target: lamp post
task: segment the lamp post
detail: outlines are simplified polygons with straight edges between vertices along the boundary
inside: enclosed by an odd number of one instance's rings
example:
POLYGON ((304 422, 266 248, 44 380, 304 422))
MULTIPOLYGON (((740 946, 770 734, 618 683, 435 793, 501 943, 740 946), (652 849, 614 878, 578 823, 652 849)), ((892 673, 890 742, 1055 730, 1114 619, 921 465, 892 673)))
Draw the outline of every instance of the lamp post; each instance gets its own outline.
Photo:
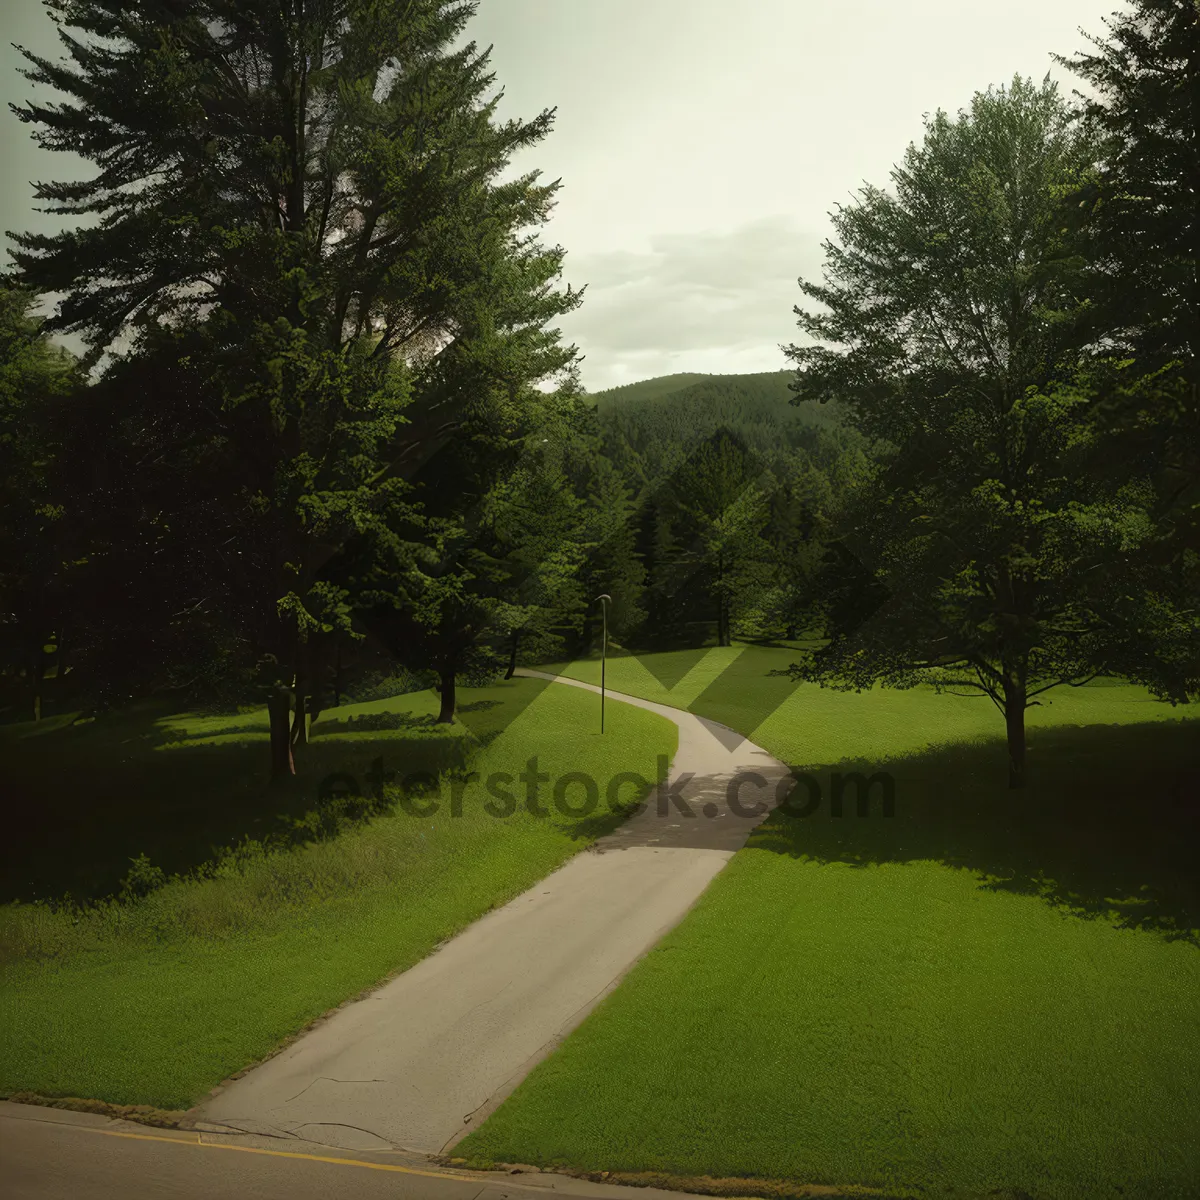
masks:
POLYGON ((600 732, 604 733, 605 679, 607 641, 607 603, 612 601, 611 595, 603 594, 596 598, 596 602, 600 602, 602 607, 603 626, 602 643, 601 697, 601 721, 600 732))

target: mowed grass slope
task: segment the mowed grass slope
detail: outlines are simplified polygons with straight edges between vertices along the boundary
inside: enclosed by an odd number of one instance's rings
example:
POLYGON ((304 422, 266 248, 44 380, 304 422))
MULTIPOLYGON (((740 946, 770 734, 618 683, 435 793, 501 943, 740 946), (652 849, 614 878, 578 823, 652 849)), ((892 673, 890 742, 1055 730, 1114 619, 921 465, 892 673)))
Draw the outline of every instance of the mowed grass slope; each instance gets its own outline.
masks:
MULTIPOLYGON (((1185 1197, 1200 1195, 1200 953, 1195 940, 1200 918, 1194 863, 1200 790, 1200 723, 1128 686, 1067 690, 1030 714, 1033 785, 1024 796, 1007 791, 999 716, 989 703, 923 691, 848 694, 795 685, 764 674, 790 661, 786 650, 712 651, 686 675, 670 662, 609 660, 609 686, 686 706, 731 725, 822 783, 824 800, 807 819, 775 813, 755 832, 682 923, 455 1154, 473 1162, 528 1162, 582 1169, 743 1178, 739 1194, 775 1194, 754 1180, 869 1188, 894 1196, 1185 1197), (896 816, 882 817, 877 792, 868 817, 829 815, 827 780, 831 769, 889 772, 895 779, 896 816), (756 688, 781 692, 773 712, 756 688)), ((586 679, 592 663, 567 668, 586 679)))
MULTIPOLYGON (((554 812, 548 783, 540 791, 550 817, 533 817, 521 803, 509 818, 486 814, 482 789, 458 788, 461 812, 455 813, 453 780, 445 777, 439 793, 409 796, 404 807, 290 846, 246 848, 209 870, 182 875, 137 902, 54 912, 41 905, 11 904, 0 910, 0 941, 6 960, 0 995, 0 1023, 6 1031, 0 1061, 0 1092, 76 1096, 171 1109, 190 1107, 223 1079, 259 1060, 321 1014, 411 965, 486 912, 519 894, 620 820, 622 814, 600 811, 584 819, 554 812)), ((430 696, 398 697, 389 707, 411 721, 393 733, 346 733, 341 755, 330 747, 321 769, 339 765, 361 778, 360 741, 399 774, 431 758, 419 748, 424 737, 464 739, 462 763, 481 772, 519 774, 532 756, 552 780, 570 771, 588 772, 603 786, 613 772, 633 770, 655 781, 660 757, 674 755, 677 729, 665 719, 625 705, 612 705, 603 740, 594 696, 520 679, 491 688, 463 690, 466 725, 449 734, 425 727, 430 696)), ((153 752, 189 761, 182 747, 194 738, 223 738, 221 721, 181 718, 172 725, 193 736, 153 752)), ((236 735, 264 755, 265 730, 236 735)), ((47 764, 52 762, 53 735, 46 734, 47 764)))

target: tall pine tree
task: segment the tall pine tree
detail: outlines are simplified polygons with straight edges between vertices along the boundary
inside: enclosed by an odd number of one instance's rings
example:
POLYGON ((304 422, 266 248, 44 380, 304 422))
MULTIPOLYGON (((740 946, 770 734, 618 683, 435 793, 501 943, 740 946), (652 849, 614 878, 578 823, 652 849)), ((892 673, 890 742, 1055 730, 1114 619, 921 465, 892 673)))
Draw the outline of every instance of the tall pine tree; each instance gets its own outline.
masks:
POLYGON ((496 646, 524 633, 529 642, 545 644, 553 620, 579 605, 575 576, 584 556, 576 535, 583 507, 565 472, 561 451, 569 438, 579 409, 577 348, 559 346, 559 331, 545 328, 546 321, 578 306, 584 293, 558 294, 549 285, 561 272, 563 249, 543 249, 534 235, 518 239, 493 222, 488 271, 477 285, 464 292, 455 317, 461 336, 417 380, 411 409, 417 423, 436 430, 436 438, 421 445, 400 434, 410 451, 413 508, 355 548, 369 627, 407 668, 437 673, 442 699, 439 721, 453 720, 459 677, 479 678, 501 665, 496 646), (536 385, 547 378, 567 376, 555 391, 543 392, 536 385), (416 543, 423 547, 415 556, 405 550, 416 543))
POLYGON ((63 626, 69 606, 67 598, 73 568, 63 523, 67 518, 55 480, 61 464, 62 409, 69 404, 82 383, 73 355, 47 341, 43 321, 31 315, 36 297, 9 278, 0 279, 0 515, 0 673, 24 679, 23 715, 36 720, 42 716, 42 682, 46 667, 45 646, 55 644, 60 676, 63 663, 63 626))
POLYGON ((148 0, 133 7, 117 0, 49 0, 73 65, 55 64, 22 51, 35 67, 26 77, 52 85, 76 103, 13 106, 46 148, 74 150, 100 166, 91 182, 40 184, 36 195, 60 215, 95 213, 101 223, 51 236, 21 233, 14 256, 25 284, 67 296, 46 328, 78 331, 91 341, 90 367, 123 331, 142 337, 186 327, 203 333, 206 344, 187 355, 222 396, 236 498, 264 527, 263 589, 253 603, 254 654, 276 664, 271 699, 273 776, 292 774, 289 710, 304 708, 310 639, 346 621, 346 598, 321 583, 321 569, 350 535, 393 517, 404 501, 406 457, 446 422, 411 425, 397 438, 416 372, 459 336, 460 295, 484 277, 494 227, 519 228, 543 220, 556 185, 535 187, 536 173, 501 186, 492 182, 514 152, 538 142, 550 129, 552 110, 529 123, 491 121, 498 98, 477 103, 493 79, 474 44, 448 52, 477 5, 439 0, 148 0), (67 27, 97 40, 67 37, 67 27))
POLYGON ((1085 384, 1095 394, 1094 419, 1107 438, 1107 470, 1113 474, 1148 473, 1156 486, 1155 535, 1137 558, 1144 582, 1140 591, 1114 590, 1106 598, 1113 619, 1107 651, 1123 672, 1175 700, 1200 691, 1200 9, 1195 0, 1133 0, 1129 10, 1107 20, 1109 38, 1090 37, 1096 52, 1055 58, 1091 85, 1091 95, 1080 94, 1082 119, 1102 146, 1100 173, 1073 197, 1074 225, 1085 232, 1087 264, 1083 279, 1092 352, 1085 384))

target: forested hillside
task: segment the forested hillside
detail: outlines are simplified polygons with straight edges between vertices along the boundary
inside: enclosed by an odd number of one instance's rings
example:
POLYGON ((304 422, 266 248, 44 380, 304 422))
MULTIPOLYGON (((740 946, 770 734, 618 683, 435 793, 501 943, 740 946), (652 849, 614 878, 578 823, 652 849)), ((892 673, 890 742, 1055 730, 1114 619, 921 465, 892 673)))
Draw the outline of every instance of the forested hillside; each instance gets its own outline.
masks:
POLYGON ((592 397, 604 429, 614 438, 642 453, 653 442, 682 444, 707 436, 719 428, 737 429, 749 445, 764 451, 780 444, 781 438, 789 445, 806 444, 802 430, 816 426, 830 429, 841 424, 837 402, 793 404, 796 397, 787 385, 796 378, 791 370, 750 374, 712 375, 683 374, 661 377, 595 393, 592 397))
POLYGON ((726 377, 702 373, 686 372, 663 376, 659 376, 603 390, 592 395, 592 399, 619 405, 628 402, 639 403, 669 395, 701 381, 726 377))
MULTIPOLYGON (((736 375, 677 374, 647 380, 590 395, 600 456, 612 473, 608 508, 626 513, 613 545, 601 551, 602 568, 595 585, 614 594, 611 629, 624 645, 650 647, 713 639, 724 646, 734 636, 765 638, 796 635, 816 566, 828 549, 820 535, 837 496, 862 464, 866 442, 842 422, 835 403, 795 402, 790 371, 736 375)), ((587 645, 591 630, 585 629, 581 645, 587 645)))

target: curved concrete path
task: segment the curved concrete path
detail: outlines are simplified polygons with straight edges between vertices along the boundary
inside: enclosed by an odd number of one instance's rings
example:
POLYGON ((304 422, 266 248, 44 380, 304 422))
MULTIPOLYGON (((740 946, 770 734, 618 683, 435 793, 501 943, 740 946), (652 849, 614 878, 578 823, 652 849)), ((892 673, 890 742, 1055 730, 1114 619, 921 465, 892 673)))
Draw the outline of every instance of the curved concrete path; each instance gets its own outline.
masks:
MULTIPOLYGON (((611 699, 661 713, 679 726, 678 748, 668 781, 630 819, 504 907, 491 912, 406 972, 337 1012, 290 1046, 236 1080, 192 1113, 194 1129, 278 1136, 360 1151, 399 1150, 441 1154, 489 1115, 529 1071, 556 1046, 686 912, 775 803, 788 768, 730 729, 687 712, 610 691, 611 699), (730 805, 728 782, 750 772, 761 782, 744 779, 730 805)), ((558 682, 599 692, 595 686, 557 676, 558 682)), ((526 676, 555 679, 539 672, 521 671, 526 676)))

